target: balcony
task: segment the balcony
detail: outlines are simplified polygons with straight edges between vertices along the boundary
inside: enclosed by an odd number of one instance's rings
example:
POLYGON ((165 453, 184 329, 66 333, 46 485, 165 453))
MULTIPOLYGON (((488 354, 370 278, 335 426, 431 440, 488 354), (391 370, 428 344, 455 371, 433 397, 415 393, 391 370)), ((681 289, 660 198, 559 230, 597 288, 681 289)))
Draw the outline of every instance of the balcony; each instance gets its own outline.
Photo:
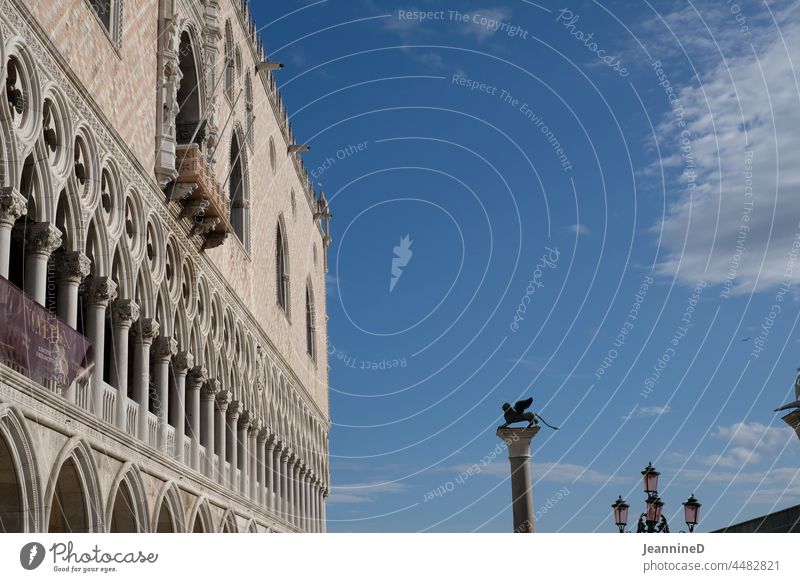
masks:
POLYGON ((211 248, 221 245, 232 230, 230 219, 230 201, 216 179, 198 144, 186 144, 176 146, 176 169, 178 174, 170 194, 170 199, 183 204, 182 218, 190 220, 192 224, 192 234, 204 238, 204 248, 211 248))

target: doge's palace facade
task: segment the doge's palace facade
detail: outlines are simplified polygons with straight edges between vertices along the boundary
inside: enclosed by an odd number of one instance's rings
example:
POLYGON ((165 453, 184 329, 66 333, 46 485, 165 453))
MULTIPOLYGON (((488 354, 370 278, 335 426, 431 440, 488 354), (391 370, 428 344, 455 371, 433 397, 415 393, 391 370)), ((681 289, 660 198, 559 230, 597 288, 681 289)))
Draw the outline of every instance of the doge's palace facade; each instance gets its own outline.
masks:
POLYGON ((0 96, 0 532, 324 532, 329 479, 328 450, 329 415, 325 283, 330 214, 325 198, 311 187, 273 75, 278 65, 268 61, 247 3, 240 0, 0 0, 0 59, 6 87, 0 96))

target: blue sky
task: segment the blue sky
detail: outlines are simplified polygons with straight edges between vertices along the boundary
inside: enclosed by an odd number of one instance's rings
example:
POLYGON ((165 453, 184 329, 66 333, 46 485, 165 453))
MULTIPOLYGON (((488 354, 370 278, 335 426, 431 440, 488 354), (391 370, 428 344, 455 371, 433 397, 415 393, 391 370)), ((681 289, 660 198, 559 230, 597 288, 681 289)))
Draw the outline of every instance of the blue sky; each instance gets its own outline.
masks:
POLYGON ((334 214, 328 278, 332 493, 328 506, 329 531, 509 531, 511 517, 507 459, 495 434, 503 402, 534 395, 534 409, 561 431, 543 430, 533 443, 534 502, 539 531, 613 531, 610 504, 622 493, 636 512, 643 504, 639 472, 651 460, 662 473, 662 495, 674 529, 681 527, 680 503, 693 493, 703 502, 701 532, 800 503, 800 442, 772 409, 791 400, 799 349, 796 238, 800 232, 800 89, 793 65, 800 57, 800 10, 796 2, 570 2, 399 2, 332 0, 288 3, 277 12, 262 5, 253 8, 271 57, 287 65, 277 76, 297 135, 314 149, 304 156, 315 182, 323 184, 334 214))

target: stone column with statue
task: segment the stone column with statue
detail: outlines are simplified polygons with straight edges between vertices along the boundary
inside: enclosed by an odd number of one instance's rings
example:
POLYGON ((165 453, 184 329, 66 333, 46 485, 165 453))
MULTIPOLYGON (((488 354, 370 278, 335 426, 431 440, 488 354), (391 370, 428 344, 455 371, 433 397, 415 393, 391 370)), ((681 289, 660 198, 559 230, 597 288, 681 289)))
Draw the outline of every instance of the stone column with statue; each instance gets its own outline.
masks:
MULTIPOLYGON (((526 410, 533 404, 533 397, 528 399, 516 402, 513 407, 508 403, 503 404, 504 417, 505 423, 497 429, 497 435, 507 446, 510 464, 511 474, 513 518, 513 533, 535 533, 532 484, 530 466, 531 453, 530 446, 532 440, 540 430, 538 422, 541 417, 535 413, 526 410), (521 422, 527 422, 527 427, 517 428, 509 426, 521 422)), ((551 428, 559 430, 548 424, 542 419, 542 422, 551 428)))

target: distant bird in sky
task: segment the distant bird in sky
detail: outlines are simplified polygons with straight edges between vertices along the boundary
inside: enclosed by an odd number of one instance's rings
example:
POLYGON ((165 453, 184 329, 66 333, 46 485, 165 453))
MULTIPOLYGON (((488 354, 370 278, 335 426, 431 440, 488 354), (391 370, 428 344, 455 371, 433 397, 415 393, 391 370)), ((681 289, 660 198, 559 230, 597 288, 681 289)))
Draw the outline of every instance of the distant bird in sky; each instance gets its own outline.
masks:
POLYGON ((742 339, 741 342, 747 342, 751 340, 751 337, 749 337, 742 339))

